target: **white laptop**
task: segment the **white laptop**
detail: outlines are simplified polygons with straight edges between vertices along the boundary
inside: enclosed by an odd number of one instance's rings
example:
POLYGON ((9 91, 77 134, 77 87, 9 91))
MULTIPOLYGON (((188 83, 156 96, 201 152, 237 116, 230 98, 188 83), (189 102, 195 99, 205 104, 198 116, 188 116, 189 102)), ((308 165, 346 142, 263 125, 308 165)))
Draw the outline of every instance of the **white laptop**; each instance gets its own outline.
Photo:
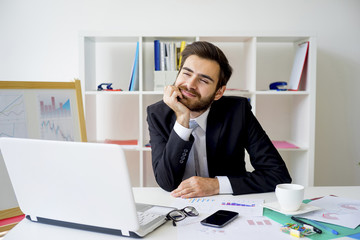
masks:
POLYGON ((166 215, 172 208, 141 204, 136 204, 134 200, 124 153, 121 146, 110 144, 72 142, 11 138, 0 138, 0 148, 21 210, 32 221, 112 234, 134 237, 142 237, 166 222, 166 215))

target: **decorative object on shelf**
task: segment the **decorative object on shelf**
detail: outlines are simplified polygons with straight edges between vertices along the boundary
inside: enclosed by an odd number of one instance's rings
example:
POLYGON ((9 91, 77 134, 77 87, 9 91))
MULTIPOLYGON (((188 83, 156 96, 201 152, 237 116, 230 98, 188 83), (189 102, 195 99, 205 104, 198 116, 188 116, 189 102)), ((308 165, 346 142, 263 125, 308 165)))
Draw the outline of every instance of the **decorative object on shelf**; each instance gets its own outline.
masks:
POLYGON ((97 91, 122 91, 122 89, 113 89, 112 87, 112 83, 103 83, 99 85, 98 86, 97 91), (105 86, 106 88, 103 87, 105 86))
POLYGON ((287 87, 287 82, 274 82, 270 84, 269 87, 270 90, 282 91, 286 91, 287 90, 286 85, 287 87))
POLYGON ((102 83, 99 85, 98 86, 97 90, 99 91, 106 90, 102 87, 106 87, 107 90, 112 90, 113 88, 112 87, 112 83, 102 83))

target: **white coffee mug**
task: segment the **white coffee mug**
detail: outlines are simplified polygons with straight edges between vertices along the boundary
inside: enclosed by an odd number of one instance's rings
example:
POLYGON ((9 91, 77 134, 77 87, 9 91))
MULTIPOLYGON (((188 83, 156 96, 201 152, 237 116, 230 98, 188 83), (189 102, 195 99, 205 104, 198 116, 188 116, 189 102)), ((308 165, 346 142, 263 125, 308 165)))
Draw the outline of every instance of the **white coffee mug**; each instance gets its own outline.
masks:
POLYGON ((300 207, 304 198, 304 186, 296 184, 278 184, 276 187, 275 192, 276 196, 281 208, 281 210, 288 212, 292 212, 297 211, 300 207))

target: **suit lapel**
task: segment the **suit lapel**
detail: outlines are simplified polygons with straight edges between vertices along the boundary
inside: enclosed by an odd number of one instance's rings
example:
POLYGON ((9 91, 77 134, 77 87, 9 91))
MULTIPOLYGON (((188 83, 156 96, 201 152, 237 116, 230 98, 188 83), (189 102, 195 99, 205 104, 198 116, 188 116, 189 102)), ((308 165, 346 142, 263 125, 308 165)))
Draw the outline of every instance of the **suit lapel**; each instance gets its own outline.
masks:
POLYGON ((217 159, 213 159, 216 157, 216 147, 220 137, 221 130, 223 126, 223 122, 219 120, 219 114, 217 110, 217 104, 213 104, 210 110, 207 122, 206 137, 207 159, 208 163, 209 175, 211 177, 213 177, 212 171, 215 169, 212 167, 212 163, 217 159))

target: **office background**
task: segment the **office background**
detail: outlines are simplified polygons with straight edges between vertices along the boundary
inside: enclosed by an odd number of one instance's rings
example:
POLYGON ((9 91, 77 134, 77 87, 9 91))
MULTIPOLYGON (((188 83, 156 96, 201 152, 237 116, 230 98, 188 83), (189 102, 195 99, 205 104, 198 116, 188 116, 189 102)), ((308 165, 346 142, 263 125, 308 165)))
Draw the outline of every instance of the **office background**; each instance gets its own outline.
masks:
MULTIPOLYGON (((354 0, 218 0, 211 1, 195 0, 130 0, 125 1, 117 0, 31 0, 0 0, 0 80, 21 81, 25 80, 58 81, 67 81, 79 76, 79 31, 123 31, 130 35, 161 35, 183 33, 197 36, 200 30, 203 35, 228 33, 232 31, 241 32, 263 32, 282 33, 301 32, 314 34, 317 38, 317 76, 315 166, 315 186, 323 186, 360 185, 360 147, 358 138, 360 137, 360 91, 360 1, 354 0)), ((16 206, 16 202, 4 172, 4 164, 0 162, 0 209, 16 206)))

